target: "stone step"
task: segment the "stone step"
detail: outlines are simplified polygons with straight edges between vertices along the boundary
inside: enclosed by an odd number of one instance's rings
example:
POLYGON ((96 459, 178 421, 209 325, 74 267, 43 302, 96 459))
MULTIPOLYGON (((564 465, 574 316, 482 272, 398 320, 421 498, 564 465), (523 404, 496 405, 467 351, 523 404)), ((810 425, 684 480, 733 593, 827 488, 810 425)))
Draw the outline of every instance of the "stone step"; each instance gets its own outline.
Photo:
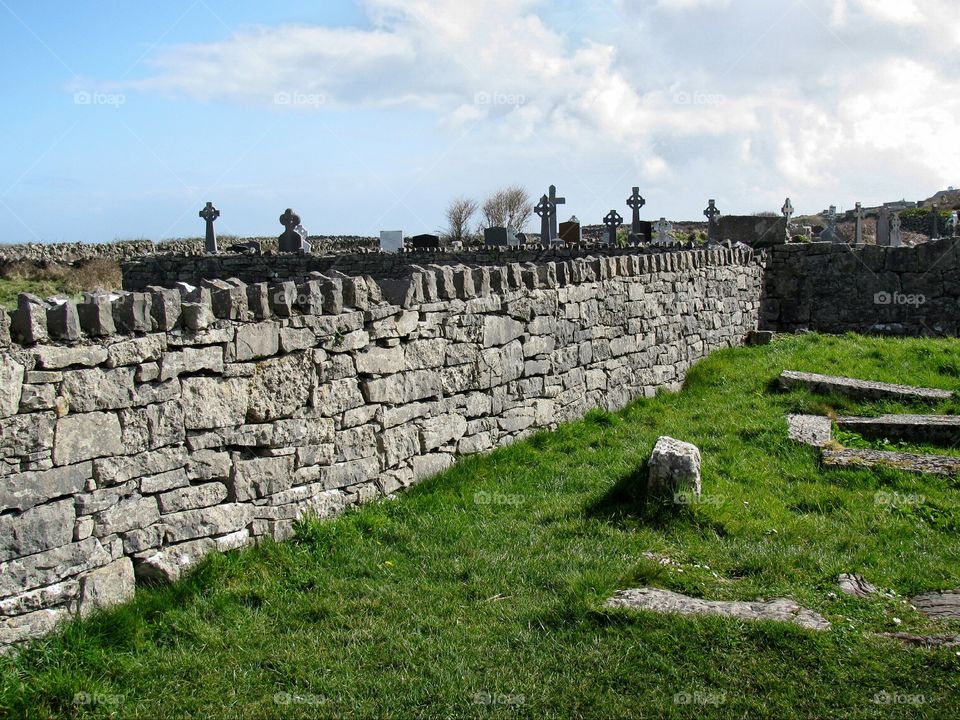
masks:
POLYGON ((822 452, 822 462, 824 467, 833 469, 870 468, 878 466, 885 466, 909 472, 949 476, 954 476, 960 473, 960 457, 929 455, 921 455, 886 451, 859 449, 830 450, 825 448, 822 452))
POLYGON ((887 439, 950 445, 960 443, 960 416, 920 415, 886 415, 878 417, 840 417, 837 421, 838 426, 872 439, 887 439))
POLYGON ((933 619, 960 619, 960 589, 955 590, 940 591, 921 594, 911 598, 911 604, 920 612, 933 619))
POLYGON ((832 422, 830 418, 825 416, 803 415, 787 415, 789 439, 815 447, 821 448, 830 443, 832 438, 832 422))
POLYGON ((821 375, 787 370, 780 375, 779 382, 782 389, 792 389, 796 387, 805 387, 814 393, 828 393, 835 392, 859 399, 872 400, 921 401, 933 402, 951 399, 955 393, 945 390, 892 384, 841 377, 821 375))
POLYGON ((816 612, 803 608, 792 600, 783 598, 766 601, 710 601, 656 588, 639 588, 619 591, 604 604, 609 608, 620 608, 686 615, 717 615, 742 620, 771 620, 792 623, 808 629, 821 631, 830 629, 831 623, 816 612))

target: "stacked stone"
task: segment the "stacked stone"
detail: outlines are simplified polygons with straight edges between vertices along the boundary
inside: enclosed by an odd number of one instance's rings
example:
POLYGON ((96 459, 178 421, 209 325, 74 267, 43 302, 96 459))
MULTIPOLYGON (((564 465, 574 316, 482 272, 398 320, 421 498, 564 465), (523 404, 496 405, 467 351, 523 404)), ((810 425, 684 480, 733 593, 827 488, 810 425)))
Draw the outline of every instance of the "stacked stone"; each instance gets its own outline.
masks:
POLYGON ((911 336, 955 336, 960 334, 960 248, 948 238, 911 247, 883 247, 870 245, 854 248, 843 244, 821 243, 782 245, 769 250, 766 264, 762 326, 767 329, 788 332, 810 330, 831 333, 859 332, 911 336))
POLYGON ((45 633, 60 620, 130 598, 135 577, 174 580, 206 554, 243 546, 264 537, 287 538, 303 514, 331 517, 351 505, 396 492, 451 465, 456 455, 486 451, 573 418, 594 407, 619 408, 634 397, 679 385, 690 365, 718 348, 741 344, 758 321, 762 269, 750 252, 725 250, 621 256, 488 267, 417 265, 408 277, 380 282, 332 272, 300 282, 246 284, 213 280, 198 288, 156 289, 107 302, 92 313, 100 325, 78 313, 84 335, 70 343, 41 341, 0 351, 0 646, 45 633))

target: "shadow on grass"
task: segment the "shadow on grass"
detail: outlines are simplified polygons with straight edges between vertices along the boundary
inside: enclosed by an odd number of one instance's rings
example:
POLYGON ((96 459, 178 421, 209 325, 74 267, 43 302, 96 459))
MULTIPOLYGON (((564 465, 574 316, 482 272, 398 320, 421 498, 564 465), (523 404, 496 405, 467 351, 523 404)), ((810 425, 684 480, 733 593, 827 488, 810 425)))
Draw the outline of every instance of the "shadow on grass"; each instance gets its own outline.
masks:
POLYGON ((648 489, 649 464, 645 461, 642 465, 622 477, 600 498, 585 508, 585 517, 604 521, 621 527, 638 523, 657 529, 666 529, 689 516, 689 506, 675 500, 673 496, 667 497, 650 493, 648 489))

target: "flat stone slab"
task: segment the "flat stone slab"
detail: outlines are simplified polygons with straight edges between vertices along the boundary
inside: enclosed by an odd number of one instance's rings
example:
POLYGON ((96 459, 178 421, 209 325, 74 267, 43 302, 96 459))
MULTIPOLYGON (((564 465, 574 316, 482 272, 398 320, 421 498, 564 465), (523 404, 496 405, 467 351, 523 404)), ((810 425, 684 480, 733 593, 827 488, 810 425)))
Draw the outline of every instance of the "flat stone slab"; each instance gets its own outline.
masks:
POLYGON ((822 448, 832 440, 832 422, 830 417, 809 415, 787 415, 789 439, 815 447, 822 448))
POLYGON ((877 588, 866 580, 862 575, 845 573, 838 576, 838 584, 840 589, 844 594, 860 598, 865 598, 877 593, 877 588))
POLYGON ((861 417, 840 417, 837 421, 838 426, 872 439, 885 439, 933 443, 938 444, 953 445, 960 442, 960 416, 926 415, 885 415, 873 418, 861 417))
POLYGON ((960 619, 960 589, 946 591, 925 593, 911 598, 910 602, 920 612, 933 619, 960 619))
POLYGON ((771 620, 791 623, 809 629, 820 631, 828 630, 831 626, 827 620, 816 612, 801 607, 791 599, 749 602, 741 601, 711 601, 687 596, 666 590, 651 588, 621 590, 605 603, 605 607, 652 611, 662 613, 689 615, 713 615, 752 621, 771 620))
POLYGON ((865 468, 884 466, 909 472, 947 476, 954 476, 960 473, 960 457, 925 455, 864 449, 852 449, 836 450, 822 449, 822 463, 824 467, 834 469, 865 468))
POLYGON ((947 648, 960 646, 960 636, 922 636, 906 633, 881 633, 877 636, 897 640, 905 644, 920 647, 937 648, 942 647, 947 648))
POLYGON ((947 390, 926 388, 892 384, 841 377, 829 376, 788 370, 783 372, 779 377, 780 386, 784 389, 790 389, 800 386, 805 387, 816 393, 829 393, 834 392, 860 399, 876 400, 915 401, 920 400, 929 402, 947 400, 953 397, 953 393, 947 390))

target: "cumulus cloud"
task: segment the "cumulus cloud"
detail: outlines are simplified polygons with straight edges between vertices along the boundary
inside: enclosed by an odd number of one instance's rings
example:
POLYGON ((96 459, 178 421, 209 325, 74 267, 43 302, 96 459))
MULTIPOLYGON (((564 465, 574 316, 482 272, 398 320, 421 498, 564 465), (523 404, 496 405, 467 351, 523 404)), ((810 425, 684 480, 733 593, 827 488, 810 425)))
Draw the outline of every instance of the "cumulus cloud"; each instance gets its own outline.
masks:
POLYGON ((567 31, 549 24, 549 6, 537 0, 366 0, 367 28, 347 28, 295 25, 243 29, 219 41, 166 47, 153 61, 154 73, 132 84, 141 90, 275 106, 278 96, 289 101, 277 110, 296 110, 296 97, 320 99, 329 108, 382 107, 426 109, 436 114, 439 128, 452 132, 468 127, 480 129, 473 140, 510 159, 518 147, 537 148, 546 160, 559 149, 570 158, 613 152, 630 158, 636 172, 667 191, 682 192, 693 173, 706 173, 695 182, 722 185, 736 202, 774 203, 787 192, 807 192, 814 197, 831 192, 876 192, 878 201, 905 182, 944 185, 960 162, 960 151, 952 140, 960 129, 960 83, 955 78, 957 33, 947 0, 795 0, 771 5, 767 0, 656 0, 609 0, 617 21, 613 26, 591 26, 596 4, 587 4, 578 24, 567 31))

